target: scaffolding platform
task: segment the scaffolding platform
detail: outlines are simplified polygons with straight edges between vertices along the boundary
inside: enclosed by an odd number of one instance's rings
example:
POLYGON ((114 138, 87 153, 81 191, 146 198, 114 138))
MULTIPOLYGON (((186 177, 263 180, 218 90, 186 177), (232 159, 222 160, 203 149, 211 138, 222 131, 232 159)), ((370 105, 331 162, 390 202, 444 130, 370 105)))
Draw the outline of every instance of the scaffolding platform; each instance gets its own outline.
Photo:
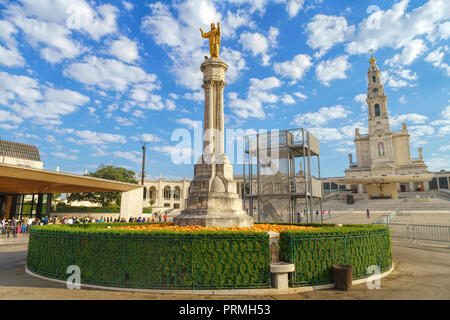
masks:
POLYGON ((319 140, 304 128, 293 129, 267 132, 244 136, 243 183, 243 204, 244 208, 250 216, 254 217, 256 222, 294 222, 298 221, 297 213, 303 204, 302 212, 305 208, 309 214, 304 217, 304 221, 312 221, 314 210, 314 202, 319 202, 319 207, 322 212, 322 189, 320 181, 320 163, 319 140), (316 158, 318 173, 318 177, 312 176, 311 163, 311 158, 316 158))

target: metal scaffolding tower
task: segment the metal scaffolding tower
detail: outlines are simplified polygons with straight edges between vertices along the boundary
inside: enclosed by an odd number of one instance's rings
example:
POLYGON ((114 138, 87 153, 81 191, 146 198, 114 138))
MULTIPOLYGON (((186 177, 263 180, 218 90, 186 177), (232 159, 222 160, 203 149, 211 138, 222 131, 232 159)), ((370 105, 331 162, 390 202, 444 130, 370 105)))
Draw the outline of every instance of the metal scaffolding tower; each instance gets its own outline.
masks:
POLYGON ((309 132, 303 128, 261 133, 250 135, 244 137, 243 182, 243 205, 248 214, 253 217, 257 214, 256 222, 281 222, 297 222, 296 214, 300 201, 304 201, 305 209, 310 213, 305 215, 305 219, 310 222, 314 221, 314 200, 318 200, 321 220, 323 223, 322 206, 322 187, 320 181, 320 167, 319 140, 309 132), (318 177, 312 176, 311 157, 316 157, 317 161, 318 177), (300 170, 296 173, 296 163, 300 170), (288 216, 284 214, 285 209, 288 216))

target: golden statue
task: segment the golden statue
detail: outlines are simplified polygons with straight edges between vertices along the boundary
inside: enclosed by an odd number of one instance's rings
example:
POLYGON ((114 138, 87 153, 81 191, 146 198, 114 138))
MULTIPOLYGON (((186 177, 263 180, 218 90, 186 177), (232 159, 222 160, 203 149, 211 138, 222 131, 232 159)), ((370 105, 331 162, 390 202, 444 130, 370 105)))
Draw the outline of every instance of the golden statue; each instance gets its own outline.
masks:
POLYGON ((214 24, 215 23, 211 23, 211 30, 205 34, 201 28, 200 27, 201 34, 203 38, 209 38, 209 42, 211 58, 219 58, 220 42, 221 35, 220 30, 220 24, 218 21, 217 25, 217 29, 214 24))

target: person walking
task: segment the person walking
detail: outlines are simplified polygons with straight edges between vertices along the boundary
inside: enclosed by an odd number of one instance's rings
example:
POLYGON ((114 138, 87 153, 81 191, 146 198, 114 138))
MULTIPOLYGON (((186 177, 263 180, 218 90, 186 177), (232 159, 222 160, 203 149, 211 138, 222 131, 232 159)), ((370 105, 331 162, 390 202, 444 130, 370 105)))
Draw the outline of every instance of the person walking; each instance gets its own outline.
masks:
POLYGON ((297 215, 298 223, 301 223, 301 212, 302 211, 298 210, 297 215))
POLYGON ((164 222, 167 222, 167 213, 165 213, 164 216, 164 222))
POLYGON ((11 220, 11 225, 10 225, 13 236, 14 237, 16 237, 17 227, 17 223, 15 218, 14 216, 11 220))
POLYGON ((307 210, 308 209, 304 208, 303 213, 303 217, 307 218, 306 219, 306 222, 308 222, 307 210))
POLYGON ((317 209, 316 214, 316 221, 318 221, 319 212, 317 209))
POLYGON ((367 217, 369 220, 370 216, 370 210, 368 209, 366 211, 367 217))
POLYGON ((160 212, 158 215, 159 222, 161 223, 162 217, 160 212))

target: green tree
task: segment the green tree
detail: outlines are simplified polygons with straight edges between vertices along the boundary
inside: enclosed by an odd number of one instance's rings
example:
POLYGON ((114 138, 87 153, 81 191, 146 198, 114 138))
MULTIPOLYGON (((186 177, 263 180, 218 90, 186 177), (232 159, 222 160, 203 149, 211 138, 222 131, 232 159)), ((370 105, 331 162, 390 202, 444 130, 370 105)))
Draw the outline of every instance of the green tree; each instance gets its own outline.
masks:
MULTIPOLYGON (((135 172, 119 167, 115 167, 111 165, 106 166, 102 164, 95 172, 90 172, 84 176, 87 176, 104 179, 124 182, 138 184, 138 182, 135 177, 135 172)), ((68 196, 67 199, 69 203, 75 201, 88 201, 101 204, 102 207, 107 207, 115 205, 120 206, 120 198, 121 196, 119 192, 104 192, 100 193, 96 192, 90 192, 86 193, 73 193, 68 196)))

